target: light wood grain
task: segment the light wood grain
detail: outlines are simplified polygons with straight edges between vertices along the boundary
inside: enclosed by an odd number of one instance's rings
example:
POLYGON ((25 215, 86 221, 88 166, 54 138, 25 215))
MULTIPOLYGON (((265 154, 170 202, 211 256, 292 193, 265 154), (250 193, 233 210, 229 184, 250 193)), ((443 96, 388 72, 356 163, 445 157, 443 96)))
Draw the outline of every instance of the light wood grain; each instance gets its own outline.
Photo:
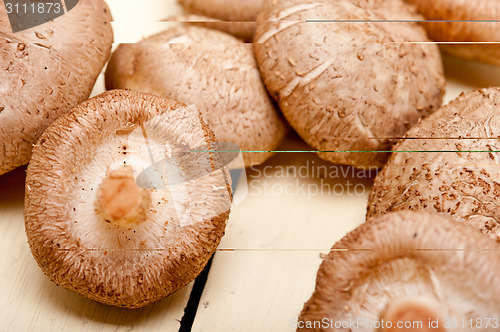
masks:
MULTIPOLYGON (((220 248, 234 248, 234 251, 220 251, 216 253, 202 297, 193 328, 194 332, 225 331, 295 331, 293 320, 297 318, 304 304, 313 292, 317 270, 321 262, 320 253, 326 253, 334 243, 365 220, 367 194, 372 182, 350 176, 339 179, 330 179, 330 184, 339 183, 346 187, 346 181, 366 185, 366 195, 356 196, 315 195, 308 200, 308 194, 297 190, 295 195, 257 195, 265 181, 270 186, 292 184, 299 187, 303 184, 318 182, 317 178, 301 179, 275 177, 271 176, 264 179, 249 172, 249 197, 240 205, 233 209, 226 235, 220 248)), ((459 60, 445 56, 445 68, 448 80, 445 104, 457 97, 461 92, 500 84, 500 68, 459 60)), ((270 166, 275 169, 284 166, 299 167, 308 164, 334 166, 323 162, 312 154, 291 153, 275 157, 259 169, 270 166)), ((311 149, 292 137, 282 148, 292 150, 311 149)))
MULTIPOLYGON (((275 157, 267 163, 248 172, 249 193, 245 201, 233 209, 226 235, 214 259, 192 331, 285 331, 294 330, 291 321, 296 318, 304 302, 314 289, 316 271, 321 261, 320 254, 327 253, 332 244, 365 220, 367 196, 371 185, 371 179, 352 176, 353 168, 336 166, 323 161, 312 153, 285 153, 275 157), (358 187, 358 195, 348 191, 349 185, 358 187), (335 178, 336 171, 349 173, 351 175, 335 178), (289 188, 290 192, 279 195, 279 188, 289 188), (326 169, 328 173, 320 177, 317 171, 326 169), (283 166, 291 173, 283 175, 283 166), (323 193, 315 193, 323 185, 323 193)), ((282 148, 288 150, 310 150, 297 136, 292 136, 282 148)))

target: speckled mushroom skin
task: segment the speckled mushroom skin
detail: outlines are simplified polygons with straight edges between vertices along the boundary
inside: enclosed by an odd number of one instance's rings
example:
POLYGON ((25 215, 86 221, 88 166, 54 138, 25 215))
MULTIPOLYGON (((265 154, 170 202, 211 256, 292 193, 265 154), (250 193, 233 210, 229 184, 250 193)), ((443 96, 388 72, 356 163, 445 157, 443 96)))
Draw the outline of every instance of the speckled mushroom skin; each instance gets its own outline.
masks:
MULTIPOLYGON (((106 85, 108 89, 119 88, 150 93, 195 105, 215 133, 219 142, 229 142, 238 144, 242 151, 271 151, 278 147, 285 135, 285 127, 262 82, 253 54, 251 45, 243 43, 230 35, 206 28, 185 25, 169 29, 135 44, 121 44, 111 58, 106 73, 106 85)), ((245 165, 261 164, 274 154, 269 152, 243 153, 245 165)))
POLYGON ((452 42, 449 44, 440 44, 441 48, 448 53, 456 56, 498 65, 500 64, 500 24, 500 2, 496 0, 477 0, 473 1, 461 0, 404 0, 415 5, 420 13, 428 20, 463 21, 491 21, 489 22, 430 22, 421 24, 428 33, 430 38, 439 42, 452 42), (457 42, 467 42, 470 44, 454 44, 457 42))
MULTIPOLYGON (((99 185, 109 170, 125 165, 132 167, 135 175, 150 165, 149 154, 158 160, 168 157, 171 151, 175 156, 175 146, 180 145, 191 149, 215 142, 213 133, 195 111, 180 103, 145 94, 115 90, 86 101, 66 115, 59 118, 46 130, 34 148, 32 158, 27 171, 25 206, 25 224, 28 241, 34 257, 45 274, 57 284, 96 301, 115 306, 138 308, 160 299, 176 291, 194 279, 203 269, 222 238, 231 203, 230 177, 226 168, 216 168, 216 155, 210 153, 211 162, 204 175, 205 165, 201 164, 189 170, 202 172, 199 177, 182 184, 188 199, 180 201, 182 214, 175 213, 176 198, 163 190, 150 190, 151 202, 144 223, 128 229, 117 227, 107 222, 97 211, 95 202, 99 185), (133 127, 148 132, 149 151, 144 143, 131 134, 133 127)), ((191 163, 199 161, 193 153, 187 153, 185 158, 192 158, 191 163)), ((174 186, 168 186, 171 194, 174 186)))
POLYGON ((393 153, 389 161, 376 178, 368 203, 368 218, 392 211, 405 210, 422 210, 435 211, 449 215, 459 222, 466 223, 500 241, 500 171, 498 167, 500 146, 500 88, 492 88, 470 92, 461 96, 430 116, 424 119, 407 133, 406 138, 393 147, 395 151, 430 151, 428 152, 403 152, 393 153))
POLYGON ((252 40, 255 31, 256 25, 255 21, 264 0, 178 0, 179 4, 190 13, 209 17, 217 19, 227 23, 218 24, 208 23, 207 26, 221 30, 248 41, 252 40))
MULTIPOLYGON (((479 317, 497 317, 500 312, 500 257, 497 244, 480 233, 438 214, 405 211, 385 215, 366 222, 335 244, 320 266, 317 276, 315 290, 310 299, 306 302, 298 320, 302 322, 322 321, 324 317, 335 322, 347 322, 351 319, 356 322, 363 318, 366 322, 380 322, 381 314, 389 303, 405 298, 415 299, 422 298, 434 303, 441 311, 444 318, 460 320, 479 317)), ((359 331, 374 332, 379 330, 367 327, 361 323, 355 330, 359 331)), ((338 329, 304 328, 297 331, 333 331, 338 329)))
MULTIPOLYGON (((428 41, 424 30, 415 23, 361 23, 303 22, 307 20, 346 20, 416 19, 420 18, 409 5, 398 0, 380 1, 273 0, 263 7, 254 41, 256 57, 265 83, 270 93, 278 102, 286 118, 302 138, 315 149, 322 151, 388 151, 396 138, 401 137, 420 118, 436 110, 441 104, 445 84, 441 60, 437 45, 411 42, 428 41)), ((381 167, 387 161, 388 153, 331 152, 318 154, 322 158, 332 162, 360 167, 369 166, 381 167)))
MULTIPOLYGON (((113 36, 110 22, 112 18, 107 6, 103 0, 81 0, 73 10, 51 22, 13 34, 5 10, 0 11, 0 175, 17 167, 28 163, 33 145, 51 122, 88 98, 99 73, 110 55, 113 36)), ((3 0, 0 0, 0 8, 4 8, 3 0)))

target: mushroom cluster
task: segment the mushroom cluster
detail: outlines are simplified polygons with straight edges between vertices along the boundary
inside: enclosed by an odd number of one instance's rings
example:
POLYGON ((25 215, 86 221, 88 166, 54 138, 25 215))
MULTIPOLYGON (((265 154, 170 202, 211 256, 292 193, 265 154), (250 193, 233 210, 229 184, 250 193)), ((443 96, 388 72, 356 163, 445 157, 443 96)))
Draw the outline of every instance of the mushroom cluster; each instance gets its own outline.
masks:
POLYGON ((25 222, 27 237, 34 257, 43 271, 57 284, 101 303, 130 308, 141 307, 171 294, 193 280, 202 270, 215 250, 223 234, 231 203, 230 179, 226 168, 221 166, 216 152, 192 152, 201 146, 211 146, 215 141, 214 134, 203 121, 196 110, 180 103, 145 94, 115 90, 88 100, 66 115, 59 118, 46 130, 34 148, 26 179, 25 222), (149 174, 150 182, 156 186, 140 186, 136 179, 152 164, 156 164, 156 174, 149 174))
POLYGON ((447 331, 447 321, 496 316, 500 311, 500 211, 500 88, 481 89, 463 95, 441 108, 445 84, 442 60, 436 42, 444 42, 443 49, 465 58, 499 64, 500 1, 480 0, 473 4, 464 0, 177 0, 193 19, 205 20, 199 24, 235 34, 185 24, 177 25, 134 44, 121 44, 109 61, 105 75, 107 92, 87 100, 97 77, 109 57, 112 42, 111 15, 103 0, 83 0, 66 7, 69 12, 50 22, 12 34, 8 16, 0 12, 0 175, 28 162, 24 216, 29 247, 40 268, 55 283, 95 301, 119 307, 139 308, 170 295, 192 281, 205 267, 224 234, 232 203, 231 175, 227 166, 243 152, 244 166, 260 165, 273 156, 288 131, 274 100, 292 127, 325 161, 361 168, 381 168, 369 197, 367 222, 335 244, 318 271, 316 289, 298 319, 299 330, 342 329, 346 321, 355 321, 359 331, 388 331, 399 322, 421 323, 421 330, 447 331))
MULTIPOLYGON (((418 331, 454 331, 454 322, 482 317, 496 317, 500 311, 500 255, 497 244, 480 233, 438 214, 405 211, 389 214, 368 221, 335 244, 324 260, 318 272, 315 291, 304 307, 298 320, 299 331, 319 331, 346 330, 350 327, 357 331, 386 331, 395 330, 418 331)), ((489 331, 494 331, 495 327, 485 327, 489 331)))
POLYGON ((392 144, 422 117, 431 113, 440 107, 445 83, 441 59, 437 46, 429 42, 425 32, 418 24, 410 22, 421 19, 411 6, 399 0, 381 1, 275 0, 263 6, 258 19, 258 25, 254 41, 255 54, 266 86, 279 105, 289 123, 306 142, 319 152, 320 157, 332 162, 360 167, 374 166, 381 167, 387 161, 392 144), (385 21, 398 19, 398 23, 385 21))
POLYGON ((392 211, 407 210, 427 210, 449 215, 459 222, 466 223, 500 241, 500 182, 498 165, 500 160, 500 112, 500 88, 489 88, 470 92, 462 95, 412 128, 394 148, 394 152, 388 162, 376 178, 368 203, 368 218, 392 211))
MULTIPOLYGON (((80 1, 78 5, 66 14, 50 22, 20 32, 12 33, 8 17, 5 11, 0 11, 0 175, 10 171, 29 162, 32 147, 49 124, 57 118, 88 98, 100 71, 109 58, 113 36, 109 9, 103 0, 80 1)), ((4 2, 0 0, 0 8, 4 8, 4 2)))
POLYGON ((106 73, 106 85, 108 89, 127 89, 149 93, 195 105, 203 117, 214 131, 219 142, 228 142, 236 144, 242 150, 245 163, 248 166, 262 163, 273 155, 272 151, 278 147, 285 135, 285 127, 262 82, 252 51, 252 47, 225 33, 201 27, 184 25, 174 27, 134 44, 121 44, 111 58, 106 73))

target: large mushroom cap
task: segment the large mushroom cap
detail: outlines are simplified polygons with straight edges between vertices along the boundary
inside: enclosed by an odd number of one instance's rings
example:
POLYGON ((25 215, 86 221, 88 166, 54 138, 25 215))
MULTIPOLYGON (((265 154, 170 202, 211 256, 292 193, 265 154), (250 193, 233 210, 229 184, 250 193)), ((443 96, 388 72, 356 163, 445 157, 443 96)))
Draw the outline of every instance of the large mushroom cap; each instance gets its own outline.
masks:
MULTIPOLYGON (((271 151, 276 149, 285 135, 285 127, 269 97, 263 84, 252 51, 251 45, 245 44, 233 37, 222 32, 194 26, 185 25, 169 29, 135 44, 121 44, 112 56, 106 72, 106 84, 108 89, 123 88, 150 93, 195 105, 215 133, 218 141, 235 143, 244 151, 271 151)), ((272 156, 271 152, 243 153, 246 165, 259 164, 272 156)))
POLYGON ((179 0, 179 4, 189 12, 193 14, 206 16, 220 20, 227 23, 214 26, 221 30, 232 34, 245 40, 252 40, 256 26, 256 19, 264 0, 179 0))
POLYGON ((302 138, 318 151, 341 151, 320 153, 319 156, 332 162, 362 167, 369 166, 381 167, 387 161, 388 153, 361 153, 358 151, 388 151, 394 142, 394 138, 400 137, 423 116, 440 107, 444 88, 443 70, 438 47, 429 43, 424 30, 415 23, 361 22, 365 20, 414 20, 421 17, 413 11, 411 6, 399 0, 377 1, 275 0, 264 6, 259 17, 259 23, 254 41, 256 56, 264 81, 270 93, 278 102, 286 118, 302 138), (331 22, 346 20, 350 22, 331 22))
POLYGON ((500 159, 500 87, 470 92, 462 95, 438 111, 424 119, 407 133, 406 138, 401 140, 394 148, 394 152, 386 165, 378 175, 369 198, 368 218, 391 211, 424 209, 450 215, 456 220, 468 224, 500 241, 500 171, 498 166, 500 159))
POLYGON ((429 22, 422 23, 432 40, 444 43, 440 46, 447 52, 454 55, 465 58, 495 64, 500 64, 500 21, 500 2, 496 0, 476 0, 472 1, 464 0, 404 0, 417 6, 418 10, 429 22))
MULTIPOLYGON (((75 8, 55 20, 21 32, 12 33, 8 18, 5 11, 0 11, 0 175, 17 167, 28 163, 33 145, 48 125, 57 118, 88 98, 95 82, 110 53, 113 37, 110 11, 103 0, 87 0, 79 2, 75 8)), ((4 2, 0 0, 0 8, 4 8, 4 2)))
POLYGON ((191 281, 200 273, 215 250, 223 234, 230 207, 230 181, 227 169, 217 167, 218 154, 192 152, 214 143, 214 134, 200 118, 196 111, 182 104, 146 94, 115 90, 98 96, 78 106, 75 110, 59 119, 47 129, 35 147, 27 173, 25 205, 25 221, 28 240, 34 257, 43 271, 57 284, 97 301, 107 304, 132 308, 140 307, 171 294, 191 281), (136 180, 152 164, 158 164, 157 180, 150 176, 155 187, 139 186, 136 180))
MULTIPOLYGON (((387 331, 400 322, 409 323, 415 328, 400 329, 410 331, 459 331, 482 330, 474 325, 468 328, 466 323, 462 326, 462 321, 486 317, 497 317, 500 313, 500 255, 497 244, 480 233, 438 214, 408 211, 389 214, 369 221, 350 233, 334 246, 323 262, 318 272, 315 291, 304 307, 299 319, 299 331, 353 331, 387 331), (461 323, 457 329, 452 326, 454 320, 461 323), (440 323, 428 328, 429 321, 436 322, 440 323), (422 322, 422 328, 416 328, 415 322, 422 322)), ((498 331, 498 324, 481 327, 488 331, 498 331)))

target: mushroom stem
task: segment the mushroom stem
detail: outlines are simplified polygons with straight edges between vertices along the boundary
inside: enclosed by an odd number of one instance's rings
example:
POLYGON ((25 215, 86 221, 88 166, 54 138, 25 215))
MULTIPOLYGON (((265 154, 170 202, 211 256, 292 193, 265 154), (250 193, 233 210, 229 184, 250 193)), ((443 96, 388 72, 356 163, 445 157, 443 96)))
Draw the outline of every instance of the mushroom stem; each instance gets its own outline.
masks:
POLYGON ((110 222, 118 226, 129 228, 145 221, 147 211, 150 205, 150 196, 148 191, 138 186, 135 181, 131 166, 126 166, 120 169, 110 171, 101 183, 96 202, 97 210, 106 222, 110 222))
POLYGON ((448 330, 444 327, 444 323, 440 318, 440 316, 432 305, 424 301, 412 299, 402 299, 389 304, 381 317, 384 322, 384 326, 380 330, 380 332, 384 332, 396 330, 417 331, 422 331, 445 332, 448 330))

